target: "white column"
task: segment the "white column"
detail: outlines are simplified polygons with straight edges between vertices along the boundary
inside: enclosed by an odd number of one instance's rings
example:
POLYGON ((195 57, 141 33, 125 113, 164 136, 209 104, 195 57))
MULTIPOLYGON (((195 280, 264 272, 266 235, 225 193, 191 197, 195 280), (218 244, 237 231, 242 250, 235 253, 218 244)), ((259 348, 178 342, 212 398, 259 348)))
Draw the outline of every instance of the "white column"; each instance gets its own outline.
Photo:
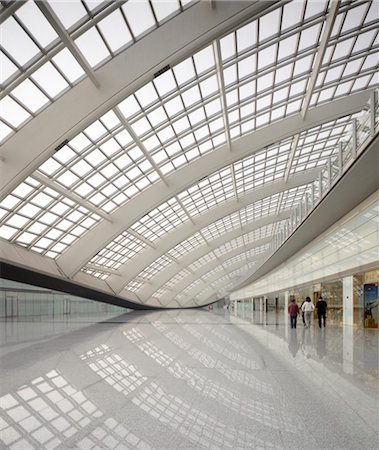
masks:
POLYGON ((263 306, 264 308, 263 301, 263 297, 260 297, 259 301, 260 303, 260 323, 263 323, 263 306))
POLYGON ((354 316, 353 318, 354 308, 353 285, 353 278, 354 277, 351 276, 343 278, 343 294, 342 292, 343 300, 343 325, 353 326, 354 321, 354 316))

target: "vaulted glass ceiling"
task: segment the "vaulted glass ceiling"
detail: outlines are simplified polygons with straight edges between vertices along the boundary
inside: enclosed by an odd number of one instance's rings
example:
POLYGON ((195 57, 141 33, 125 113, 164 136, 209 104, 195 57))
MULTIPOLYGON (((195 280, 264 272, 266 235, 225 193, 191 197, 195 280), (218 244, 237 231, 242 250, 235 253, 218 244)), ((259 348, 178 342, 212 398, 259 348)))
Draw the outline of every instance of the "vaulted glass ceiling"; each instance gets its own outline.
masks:
MULTIPOLYGON (((108 99, 110 107, 31 169, 25 167, 16 187, 10 191, 3 188, 0 205, 0 238, 10 244, 40 255, 71 278, 107 290, 138 303, 166 307, 202 305, 211 297, 222 296, 238 285, 239 280, 256 269, 289 215, 310 191, 312 183, 346 140, 361 109, 342 111, 330 120, 304 121, 307 114, 323 105, 375 88, 378 84, 378 3, 374 1, 324 1, 268 2, 264 9, 215 39, 205 40, 191 56, 187 54, 121 99, 108 99), (302 118, 301 126, 284 137, 277 130, 290 117, 302 118), (272 129, 271 143, 259 147, 259 134, 272 129), (206 176, 198 176, 198 167, 206 167, 206 176), (190 174, 183 184, 178 181, 184 173, 190 174), (248 146, 240 151, 241 141, 248 146)), ((148 36, 195 8, 221 9, 223 2, 189 2, 182 0, 40 2, 31 0, 24 2, 1 2, 1 76, 0 125, 1 141, 6 148, 24 127, 33 127, 36 116, 88 79, 101 91, 102 82, 97 70, 148 36)), ((0 162, 4 171, 8 165, 5 158, 0 162)))

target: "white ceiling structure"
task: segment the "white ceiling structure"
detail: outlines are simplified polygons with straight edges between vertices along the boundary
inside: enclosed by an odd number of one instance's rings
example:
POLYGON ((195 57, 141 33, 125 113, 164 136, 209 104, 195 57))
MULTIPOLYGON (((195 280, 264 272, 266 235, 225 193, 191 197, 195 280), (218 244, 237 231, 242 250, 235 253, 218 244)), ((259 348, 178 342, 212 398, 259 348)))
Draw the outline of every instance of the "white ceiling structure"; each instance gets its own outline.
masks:
POLYGON ((0 20, 0 128, 1 142, 0 219, 1 259, 99 290, 138 304, 155 307, 187 307, 203 305, 230 292, 263 262, 271 243, 350 132, 352 123, 366 108, 371 91, 378 86, 378 2, 319 0, 297 1, 187 1, 183 0, 93 1, 1 1, 0 20))

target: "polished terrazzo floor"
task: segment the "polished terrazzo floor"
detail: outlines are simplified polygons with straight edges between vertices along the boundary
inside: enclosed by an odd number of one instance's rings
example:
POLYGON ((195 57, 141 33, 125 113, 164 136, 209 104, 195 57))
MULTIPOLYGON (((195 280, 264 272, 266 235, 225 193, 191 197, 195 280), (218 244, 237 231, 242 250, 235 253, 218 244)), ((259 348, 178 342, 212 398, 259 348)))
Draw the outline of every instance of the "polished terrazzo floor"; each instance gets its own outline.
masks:
POLYGON ((0 405, 0 447, 10 449, 236 449, 378 449, 379 408, 378 397, 378 331, 336 327, 302 329, 290 330, 283 312, 240 317, 229 311, 211 312, 200 310, 134 313, 114 317, 86 316, 67 318, 6 321, 1 322, 0 405))

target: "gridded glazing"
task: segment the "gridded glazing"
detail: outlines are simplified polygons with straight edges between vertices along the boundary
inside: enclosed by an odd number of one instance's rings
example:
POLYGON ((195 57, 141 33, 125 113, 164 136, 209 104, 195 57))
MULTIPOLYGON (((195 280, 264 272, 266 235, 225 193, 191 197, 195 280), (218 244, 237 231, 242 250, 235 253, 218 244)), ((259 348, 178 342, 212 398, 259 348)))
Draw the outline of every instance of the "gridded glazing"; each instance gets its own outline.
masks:
POLYGON ((229 252, 242 246, 249 245, 258 240, 272 236, 275 226, 274 224, 269 224, 244 235, 237 238, 231 240, 222 245, 213 251, 218 258, 225 254, 229 252))
POLYGON ((201 277, 204 281, 208 282, 209 279, 213 277, 217 274, 224 271, 225 270, 222 265, 219 265, 201 277))
POLYGON ((241 262, 245 260, 247 261, 252 258, 254 258, 259 255, 261 255, 267 251, 269 247, 269 244, 266 244, 259 246, 242 253, 231 258, 224 262, 223 261, 223 266, 226 268, 231 266, 239 262, 241 262))
POLYGON ((201 229, 201 233, 204 238, 209 242, 236 228, 240 228, 241 224, 239 214, 241 213, 238 211, 222 218, 201 229))
POLYGON ((172 198, 154 209, 143 217, 137 222, 132 225, 131 229, 142 235, 147 239, 153 242, 174 228, 176 228, 188 219, 188 217, 185 212, 175 198, 172 198))
POLYGON ((206 244, 206 242, 202 236, 200 231, 193 235, 187 239, 183 241, 167 252, 171 256, 178 260, 189 253, 197 248, 206 244))
POLYGON ((166 268, 173 263, 172 259, 164 255, 160 257, 151 264, 141 272, 139 273, 138 278, 139 280, 143 280, 144 282, 148 282, 152 278, 157 275, 160 271, 166 268))
POLYGON ((230 168, 225 168, 211 175, 190 188, 181 192, 178 196, 186 209, 191 216, 195 216, 204 212, 233 197, 234 196, 233 181, 230 168))
POLYGON ((378 54, 379 46, 377 25, 379 13, 378 1, 366 1, 354 2, 346 7, 341 7, 335 21, 332 32, 323 60, 321 69, 317 79, 315 90, 311 100, 311 105, 329 101, 341 96, 348 95, 357 91, 378 85, 379 81, 376 73, 378 68, 378 54))
POLYGON ((120 126, 120 122, 112 110, 110 111, 80 133, 39 167, 38 172, 76 194, 104 212, 108 214, 155 182, 159 177, 143 153, 134 142, 127 130, 120 126))
POLYGON ((291 169, 291 173, 295 173, 301 171, 306 170, 325 165, 328 158, 338 152, 339 143, 344 141, 347 134, 351 135, 352 120, 358 115, 356 114, 346 116, 337 120, 329 122, 301 133, 299 139, 291 169))
POLYGON ((170 69, 144 86, 120 103, 117 107, 152 157, 155 163, 164 175, 168 174, 182 166, 212 150, 225 142, 225 127, 222 118, 222 111, 212 46, 209 46, 170 69))
MULTIPOLYGON (((125 231, 108 244, 105 248, 101 250, 91 259, 89 263, 96 266, 116 270, 139 252, 146 247, 146 244, 141 240, 125 231)), ((88 273, 88 268, 84 268, 84 271, 88 273)))
POLYGON ((1 220, 0 237, 11 242, 52 258, 55 258, 87 231, 95 226, 99 222, 100 217, 62 194, 41 183, 32 177, 28 178, 9 194, 0 204, 0 214, 1 220))
MULTIPOLYGON (((2 140, 6 139, 36 115, 86 76, 85 69, 89 68, 96 69, 151 31, 164 23, 173 16, 182 12, 187 5, 197 1, 173 0, 168 2, 140 0, 95 2, 89 1, 64 2, 46 1, 43 8, 40 2, 30 0, 20 4, 15 13, 0 25, 0 31, 2 38, 0 53, 2 100, 0 100, 1 115, 0 128, 2 132, 2 140), (67 32, 70 43, 77 47, 84 58, 85 68, 74 52, 60 40, 54 26, 58 27, 63 33, 67 32)), ((0 12, 6 11, 6 5, 3 4, 0 12)))
POLYGON ((217 258, 216 254, 212 251, 199 258, 194 262, 192 264, 188 265, 188 269, 195 272, 195 271, 200 269, 204 265, 216 260, 217 258))
POLYGON ((139 290, 143 285, 143 282, 144 281, 135 279, 131 281, 125 286, 124 290, 130 292, 135 292, 139 290))
POLYGON ((252 204, 240 210, 240 216, 242 225, 248 224, 256 220, 267 216, 276 214, 278 207, 278 201, 281 194, 274 194, 274 195, 267 197, 252 204))
POLYGON ((305 1, 303 2, 291 2, 241 27, 220 40, 220 44, 229 124, 232 139, 291 114, 299 112, 306 89, 308 76, 311 70, 318 47, 329 1, 305 1))
POLYGON ((301 201, 304 197, 305 193, 309 191, 310 189, 310 185, 307 185, 303 186, 291 189, 284 192, 283 195, 281 203, 282 208, 285 210, 296 208, 296 207, 301 201))
POLYGON ((257 152, 253 155, 242 160, 234 164, 235 175, 238 194, 247 192, 266 183, 276 181, 284 177, 291 146, 291 140, 286 140, 286 141, 275 144, 268 147, 262 151, 257 152))

